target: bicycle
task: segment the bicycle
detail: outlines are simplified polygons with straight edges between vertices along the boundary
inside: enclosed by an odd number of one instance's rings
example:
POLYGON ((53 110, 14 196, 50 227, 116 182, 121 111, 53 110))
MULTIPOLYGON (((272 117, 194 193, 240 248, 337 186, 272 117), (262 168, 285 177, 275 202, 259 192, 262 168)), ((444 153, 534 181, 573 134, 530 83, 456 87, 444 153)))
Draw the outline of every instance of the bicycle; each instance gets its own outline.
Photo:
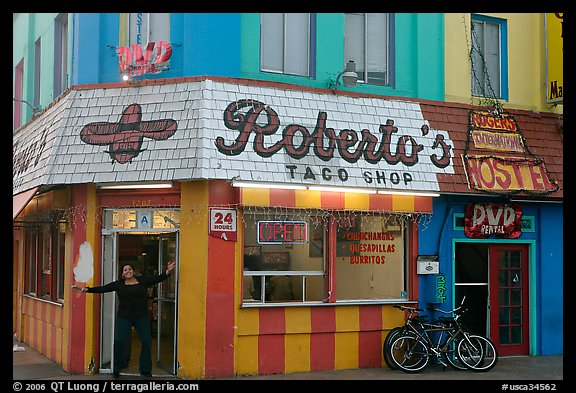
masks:
MULTIPOLYGON (((477 372, 483 372, 488 371, 494 367, 498 360, 498 355, 495 344, 487 337, 469 332, 462 324, 460 318, 467 309, 462 309, 454 318, 461 329, 464 339, 459 339, 456 349, 456 356, 458 360, 464 364, 467 368, 477 372)), ((432 311, 438 311, 446 314, 451 313, 438 309, 428 309, 432 311)), ((466 296, 464 296, 459 308, 463 307, 466 296)))
POLYGON ((387 348, 389 348, 390 342, 395 338, 402 334, 406 333, 407 329, 406 324, 414 322, 418 323, 422 322, 426 322, 426 317, 422 316, 415 316, 414 313, 425 311, 421 309, 416 307, 410 307, 395 305, 394 308, 405 312, 408 311, 408 316, 405 317, 405 325, 395 327, 389 331, 384 341, 382 351, 383 349, 383 355, 386 365, 391 369, 398 369, 394 363, 390 358, 387 348), (415 320, 414 318, 420 318, 415 320))
POLYGON ((463 308, 465 296, 460 306, 449 312, 429 307, 429 311, 437 311, 454 314, 454 317, 442 317, 437 321, 429 324, 422 321, 409 320, 406 324, 404 333, 391 339, 387 351, 393 364, 404 372, 411 373, 420 372, 429 364, 430 358, 434 356, 442 365, 446 366, 444 360, 457 370, 470 369, 476 371, 487 371, 494 367, 498 358, 495 346, 490 340, 484 337, 470 333, 463 328, 460 318, 467 311, 463 308), (429 335, 434 332, 440 334, 436 345, 429 335))
MULTIPOLYGON (((396 330, 397 334, 388 341, 386 351, 393 366, 407 372, 416 372, 425 368, 429 364, 430 357, 436 356, 437 361, 445 367, 449 364, 452 367, 457 370, 467 370, 468 368, 459 361, 456 355, 456 349, 457 341, 451 337, 455 332, 452 319, 441 317, 439 320, 428 323, 424 316, 418 319, 414 318, 407 320, 405 325, 396 330), (401 364, 398 364, 398 359, 393 359, 397 356, 403 356, 403 349, 400 344, 410 347, 413 352, 410 356, 404 356, 401 364), (438 340, 436 344, 433 343, 431 334, 438 333, 438 340), (420 336, 421 340, 412 342, 407 336, 416 337, 420 336), (396 347, 390 349, 394 342, 397 342, 396 347), (395 341, 399 337, 403 337, 403 341, 395 341), (424 340, 427 344, 421 344, 424 340)), ((402 305, 394 308, 402 309, 402 305)))

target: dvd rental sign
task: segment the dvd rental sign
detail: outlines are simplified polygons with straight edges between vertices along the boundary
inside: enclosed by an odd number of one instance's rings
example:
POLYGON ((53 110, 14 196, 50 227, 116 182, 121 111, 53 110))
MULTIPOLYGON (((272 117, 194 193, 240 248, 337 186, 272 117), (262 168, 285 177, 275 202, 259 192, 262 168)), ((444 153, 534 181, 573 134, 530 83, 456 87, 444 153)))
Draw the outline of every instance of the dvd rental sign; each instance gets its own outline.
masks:
POLYGON ((522 211, 521 206, 517 204, 470 203, 466 206, 465 219, 465 233, 468 238, 486 238, 492 236, 503 238, 518 238, 521 234, 521 229, 522 211))

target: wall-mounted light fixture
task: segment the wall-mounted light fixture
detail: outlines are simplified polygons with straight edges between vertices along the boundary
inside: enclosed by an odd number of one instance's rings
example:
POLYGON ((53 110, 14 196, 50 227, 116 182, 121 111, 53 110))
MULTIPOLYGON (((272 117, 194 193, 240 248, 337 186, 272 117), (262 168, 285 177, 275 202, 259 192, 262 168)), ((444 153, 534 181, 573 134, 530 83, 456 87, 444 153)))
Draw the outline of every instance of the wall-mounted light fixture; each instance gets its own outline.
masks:
POLYGON ((342 78, 342 84, 346 87, 355 87, 357 83, 358 77, 357 73, 355 72, 356 68, 355 64, 353 60, 349 60, 344 70, 338 74, 335 81, 330 85, 331 90, 335 92, 338 88, 340 78, 342 78))
POLYGON ((35 107, 25 100, 19 99, 15 99, 13 96, 13 101, 16 102, 20 102, 25 104, 31 108, 32 112, 33 116, 34 115, 38 114, 41 110, 41 108, 39 107, 35 107))
POLYGON ((121 74, 122 81, 123 81, 129 84, 132 84, 137 82, 137 80, 126 71, 121 74))

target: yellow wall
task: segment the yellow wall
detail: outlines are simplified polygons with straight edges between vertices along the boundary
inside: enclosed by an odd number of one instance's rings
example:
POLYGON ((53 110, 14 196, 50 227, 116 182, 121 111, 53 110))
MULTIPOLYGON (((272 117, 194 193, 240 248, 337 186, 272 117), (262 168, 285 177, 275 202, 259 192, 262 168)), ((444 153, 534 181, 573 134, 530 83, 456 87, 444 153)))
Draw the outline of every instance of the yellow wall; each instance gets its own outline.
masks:
MULTIPOLYGON (((508 101, 502 101, 505 109, 510 108, 546 112, 563 113, 563 105, 546 104, 546 87, 544 14, 538 13, 487 13, 483 15, 507 20, 508 38, 508 87, 509 97, 508 101)), ((478 97, 471 97, 471 64, 469 58, 471 43, 471 29, 470 25, 471 13, 445 13, 445 100, 449 102, 459 102, 477 105, 480 101, 478 97)))
POLYGON ((178 366, 177 374, 178 378, 202 378, 205 374, 206 302, 207 252, 207 236, 208 219, 206 214, 193 211, 199 206, 208 206, 208 181, 202 181, 181 183, 181 215, 186 216, 197 217, 197 220, 183 220, 180 224, 180 260, 178 276, 179 283, 178 298, 178 358, 177 362, 178 366))

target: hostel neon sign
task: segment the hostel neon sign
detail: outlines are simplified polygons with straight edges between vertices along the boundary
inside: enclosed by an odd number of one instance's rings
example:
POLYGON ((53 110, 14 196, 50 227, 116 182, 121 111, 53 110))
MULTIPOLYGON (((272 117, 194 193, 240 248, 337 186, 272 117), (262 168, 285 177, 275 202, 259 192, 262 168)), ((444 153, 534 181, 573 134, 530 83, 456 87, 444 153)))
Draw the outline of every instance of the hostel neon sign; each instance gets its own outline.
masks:
POLYGON ((478 190, 498 192, 524 191, 528 190, 533 192, 544 193, 555 191, 559 188, 557 185, 551 182, 547 175, 544 163, 540 160, 534 160, 515 158, 504 158, 489 156, 470 156, 463 159, 465 169, 470 188, 478 190))
POLYGON ((558 190, 559 186, 548 175, 543 161, 532 154, 527 147, 514 118, 509 113, 503 113, 499 115, 484 111, 470 111, 469 136, 462 160, 468 183, 470 189, 499 194, 508 194, 524 192, 536 194, 547 194, 558 190), (492 155, 480 154, 468 154, 471 149, 478 151, 490 151, 492 155), (512 156, 520 153, 522 157, 512 156), (501 151, 502 156, 495 154, 501 151))

